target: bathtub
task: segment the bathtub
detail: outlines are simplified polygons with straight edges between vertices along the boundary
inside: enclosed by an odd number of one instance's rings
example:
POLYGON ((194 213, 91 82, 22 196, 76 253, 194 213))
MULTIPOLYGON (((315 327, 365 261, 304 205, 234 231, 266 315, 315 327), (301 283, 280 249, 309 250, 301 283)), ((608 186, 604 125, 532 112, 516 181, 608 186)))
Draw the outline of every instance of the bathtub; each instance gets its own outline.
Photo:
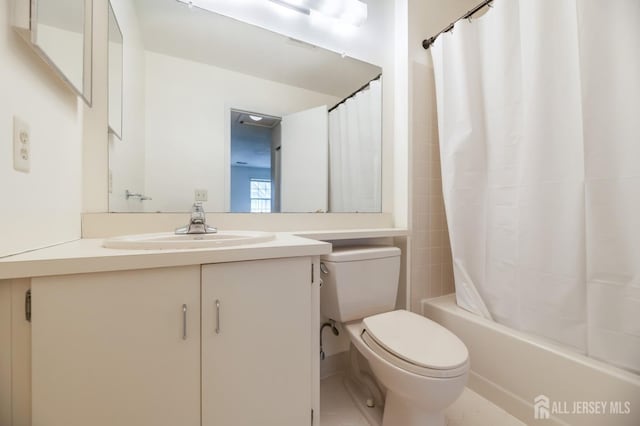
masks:
POLYGON ((531 425, 582 425, 589 426, 640 425, 640 376, 577 353, 571 350, 485 319, 460 308, 455 304, 455 295, 452 294, 422 301, 423 315, 441 324, 457 335, 466 345, 470 353, 471 369, 469 376, 468 387, 493 402, 524 422, 531 425))

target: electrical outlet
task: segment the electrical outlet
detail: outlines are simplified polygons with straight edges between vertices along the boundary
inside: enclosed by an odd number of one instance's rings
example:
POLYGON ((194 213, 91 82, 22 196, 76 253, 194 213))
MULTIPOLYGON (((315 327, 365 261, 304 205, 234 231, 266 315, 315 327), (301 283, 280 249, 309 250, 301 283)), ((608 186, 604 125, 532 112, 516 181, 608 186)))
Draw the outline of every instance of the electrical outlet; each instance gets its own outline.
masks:
POLYGON ((195 201, 199 201, 204 202, 208 201, 208 191, 205 189, 196 189, 195 192, 195 201))
POLYGON ((30 173, 30 162, 31 158, 30 147, 30 136, 29 127, 27 123, 14 115, 13 143, 14 141, 14 169, 21 172, 30 173))

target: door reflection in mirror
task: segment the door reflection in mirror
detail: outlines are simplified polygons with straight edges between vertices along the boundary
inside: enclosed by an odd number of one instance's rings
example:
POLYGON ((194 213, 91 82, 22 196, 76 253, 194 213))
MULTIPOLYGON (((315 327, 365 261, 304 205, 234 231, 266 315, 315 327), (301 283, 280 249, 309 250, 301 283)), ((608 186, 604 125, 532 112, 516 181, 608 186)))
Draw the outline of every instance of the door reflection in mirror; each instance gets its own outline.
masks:
POLYGON ((230 159, 230 211, 236 213, 246 212, 257 213, 284 212, 326 212, 328 208, 328 114, 326 105, 320 106, 286 115, 281 118, 255 112, 249 112, 232 109, 230 115, 230 159))

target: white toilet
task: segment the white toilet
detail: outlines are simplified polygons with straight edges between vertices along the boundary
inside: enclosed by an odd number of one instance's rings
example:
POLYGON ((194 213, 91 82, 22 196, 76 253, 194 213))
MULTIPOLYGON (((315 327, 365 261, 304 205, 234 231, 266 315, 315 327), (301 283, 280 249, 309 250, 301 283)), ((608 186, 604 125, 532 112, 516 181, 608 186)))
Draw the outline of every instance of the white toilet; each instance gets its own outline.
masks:
POLYGON ((321 311, 326 317, 345 324, 352 343, 368 362, 376 378, 386 389, 382 426, 441 426, 445 424, 444 409, 454 402, 462 392, 466 383, 469 364, 467 348, 461 340, 442 326, 422 316, 403 310, 394 310, 399 277, 400 251, 397 247, 369 246, 355 247, 338 247, 330 254, 322 257, 321 311))

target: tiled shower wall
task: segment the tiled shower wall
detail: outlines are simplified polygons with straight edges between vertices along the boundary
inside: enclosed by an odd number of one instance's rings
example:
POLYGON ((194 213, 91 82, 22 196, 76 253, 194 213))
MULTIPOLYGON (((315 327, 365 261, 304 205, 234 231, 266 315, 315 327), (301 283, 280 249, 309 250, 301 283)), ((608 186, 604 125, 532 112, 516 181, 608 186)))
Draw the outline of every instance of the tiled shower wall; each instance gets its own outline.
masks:
POLYGON ((453 292, 454 285, 451 252, 443 199, 437 121, 433 68, 421 63, 413 62, 411 72, 413 87, 411 107, 411 178, 410 195, 411 261, 410 265, 411 283, 411 311, 421 312, 421 299, 435 297, 453 292))

